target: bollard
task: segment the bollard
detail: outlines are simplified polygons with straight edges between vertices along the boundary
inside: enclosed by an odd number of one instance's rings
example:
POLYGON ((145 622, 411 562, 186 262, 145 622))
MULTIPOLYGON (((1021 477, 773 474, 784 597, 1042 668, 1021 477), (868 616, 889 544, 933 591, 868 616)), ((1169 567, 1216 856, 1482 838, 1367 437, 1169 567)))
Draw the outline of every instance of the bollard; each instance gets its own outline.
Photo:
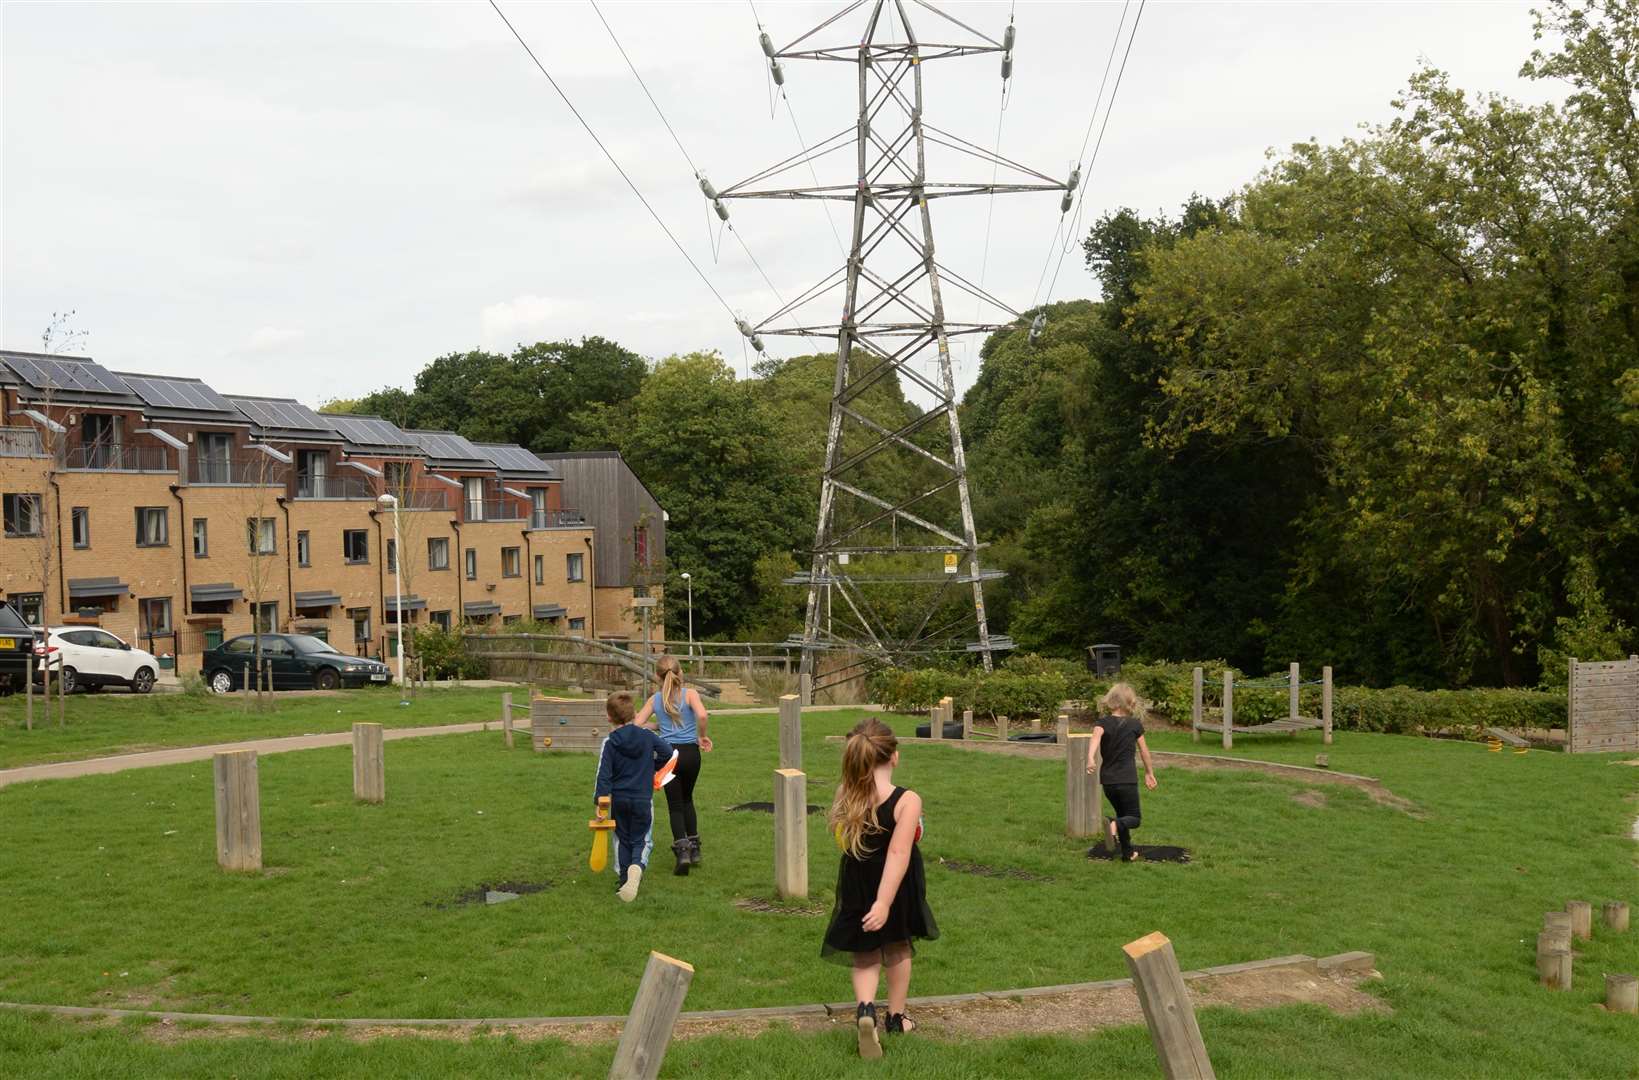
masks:
POLYGON ((381 805, 385 800, 385 782, 383 744, 383 729, 381 723, 355 723, 352 727, 354 796, 357 801, 381 805))
POLYGON ((801 701, 797 695, 783 695, 779 700, 779 766, 783 769, 802 769, 801 729, 801 701))
POLYGON ((262 862, 259 805, 259 774, 257 753, 252 750, 217 752, 213 759, 217 852, 218 864, 227 870, 261 870, 262 862))
POLYGON ((782 898, 804 898, 808 892, 808 874, 806 808, 806 777, 800 770, 782 768, 774 772, 774 825, 775 893, 782 898))

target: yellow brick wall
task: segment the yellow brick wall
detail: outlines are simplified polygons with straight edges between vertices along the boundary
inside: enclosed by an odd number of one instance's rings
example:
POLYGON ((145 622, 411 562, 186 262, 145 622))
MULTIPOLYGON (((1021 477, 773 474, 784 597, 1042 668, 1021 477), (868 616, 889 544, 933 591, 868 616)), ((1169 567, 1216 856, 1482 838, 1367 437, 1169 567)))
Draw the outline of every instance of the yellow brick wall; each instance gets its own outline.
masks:
MULTIPOLYGON (((376 505, 370 500, 293 500, 289 501, 289 537, 286 541, 281 521, 281 553, 291 565, 292 593, 328 590, 341 596, 341 603, 329 609, 324 618, 301 617, 304 628, 325 627, 330 644, 343 653, 376 654, 385 625, 380 585, 385 575, 385 541, 391 537, 390 517, 379 513, 380 525, 369 513, 376 505), (349 530, 366 531, 368 562, 350 565, 344 558, 343 533, 349 530), (353 624, 348 611, 355 608, 371 608, 372 645, 356 645, 353 624), (296 566, 297 533, 304 531, 309 535, 309 567, 296 566)), ((386 575, 388 595, 391 591, 391 577, 386 575)), ((281 611, 287 618, 294 613, 293 606, 289 612, 281 611)))
MULTIPOLYGON (((596 637, 623 637, 631 642, 641 643, 643 635, 641 611, 632 607, 633 589, 629 587, 601 587, 596 589, 596 616, 594 630, 596 637)), ((651 613, 650 640, 659 640, 665 636, 658 608, 651 613)), ((648 594, 658 599, 663 599, 662 589, 651 587, 648 594)))
MULTIPOLYGON (((19 593, 42 592, 41 538, 35 537, 7 538, 0 534, 0 592, 9 597, 19 593)), ((43 494, 45 499, 44 509, 51 519, 55 517, 46 479, 46 460, 41 458, 22 458, 0 457, 0 493, 17 494, 43 494)), ((56 587, 54 583, 52 587, 45 590, 49 619, 60 615, 56 587)), ((56 577, 56 549, 54 541, 46 554, 54 582, 56 577)))
POLYGON ((593 534, 590 528, 566 529, 535 530, 530 533, 530 548, 526 555, 526 573, 533 575, 532 559, 528 558, 530 552, 544 557, 544 583, 532 586, 534 604, 555 603, 567 609, 559 624, 559 629, 567 634, 570 619, 592 616, 592 592, 589 555, 582 563, 588 568, 580 582, 569 582, 567 570, 567 555, 576 551, 584 555, 590 550, 586 542, 593 534))

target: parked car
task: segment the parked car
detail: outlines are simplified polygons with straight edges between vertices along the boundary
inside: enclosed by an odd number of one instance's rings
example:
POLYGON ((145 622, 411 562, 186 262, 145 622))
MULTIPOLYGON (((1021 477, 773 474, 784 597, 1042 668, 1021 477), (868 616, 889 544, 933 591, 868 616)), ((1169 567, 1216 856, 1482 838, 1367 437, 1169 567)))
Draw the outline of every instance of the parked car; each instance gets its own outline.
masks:
POLYGON ((60 688, 70 694, 80 688, 95 692, 109 685, 127 686, 135 693, 146 694, 153 689, 159 667, 158 660, 148 652, 132 646, 115 635, 96 627, 59 626, 43 628, 43 646, 36 647, 35 683, 43 683, 49 667, 55 671, 60 663, 60 688))
POLYGON ((0 602, 0 694, 20 692, 25 688, 24 680, 28 679, 35 645, 34 633, 27 623, 9 603, 0 602))
POLYGON ((342 654, 327 642, 315 636, 298 634, 247 634, 226 641, 203 655, 202 669, 207 685, 216 693, 227 693, 243 689, 246 666, 255 667, 257 637, 261 640, 261 659, 270 676, 273 690, 328 689, 386 684, 390 678, 388 666, 376 660, 342 654))

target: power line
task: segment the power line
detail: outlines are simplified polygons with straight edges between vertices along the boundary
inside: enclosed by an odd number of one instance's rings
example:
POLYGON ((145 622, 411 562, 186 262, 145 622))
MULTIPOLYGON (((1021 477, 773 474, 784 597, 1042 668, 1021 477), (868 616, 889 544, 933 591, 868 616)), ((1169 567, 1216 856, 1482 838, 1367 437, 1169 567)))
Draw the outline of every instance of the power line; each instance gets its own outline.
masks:
POLYGON ((489 0, 492 7, 539 70, 651 216, 731 318, 737 320, 737 315, 671 231, 605 145, 503 12, 495 0, 489 0))

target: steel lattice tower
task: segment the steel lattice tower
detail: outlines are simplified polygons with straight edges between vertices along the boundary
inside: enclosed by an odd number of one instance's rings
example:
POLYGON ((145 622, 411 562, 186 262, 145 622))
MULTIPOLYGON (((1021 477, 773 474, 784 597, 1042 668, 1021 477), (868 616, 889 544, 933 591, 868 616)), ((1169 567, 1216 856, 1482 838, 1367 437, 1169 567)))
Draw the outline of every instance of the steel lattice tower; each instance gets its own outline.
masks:
POLYGON ((952 41, 921 41, 913 29, 903 0, 858 0, 778 51, 763 37, 778 82, 784 79, 779 60, 819 60, 855 65, 859 111, 852 126, 717 194, 722 198, 830 199, 852 205, 851 247, 846 263, 801 296, 753 327, 741 324, 749 338, 760 334, 836 338, 836 361, 811 570, 789 582, 808 586, 801 671, 812 674, 819 649, 862 649, 874 663, 894 663, 923 652, 964 649, 978 653, 989 671, 993 652, 1011 648, 1011 639, 989 633, 982 583, 1003 575, 981 566, 950 356, 951 337, 986 333, 1021 317, 1013 309, 936 261, 931 203, 956 195, 1072 190, 1076 182, 1055 180, 935 127, 924 120, 923 65, 930 60, 1000 53, 1004 79, 1011 70, 1012 28, 997 42, 922 0, 911 2, 957 29, 952 41), (756 187, 780 174, 845 149, 850 142, 856 154, 853 182, 803 187, 756 187), (929 144, 990 165, 990 182, 929 179, 929 144), (931 403, 896 417, 872 416, 865 403, 893 388, 892 376, 931 403), (1001 323, 949 321, 944 295, 948 286, 1008 315, 1001 323), (807 322, 798 312, 840 286, 843 294, 840 322, 807 322), (846 44, 823 46, 820 36, 861 7, 868 13, 861 33, 846 44), (966 585, 973 591, 971 611, 951 589, 966 585), (966 627, 976 626, 976 640, 962 641, 966 627), (1014 182, 994 182, 1003 168, 1014 182))

